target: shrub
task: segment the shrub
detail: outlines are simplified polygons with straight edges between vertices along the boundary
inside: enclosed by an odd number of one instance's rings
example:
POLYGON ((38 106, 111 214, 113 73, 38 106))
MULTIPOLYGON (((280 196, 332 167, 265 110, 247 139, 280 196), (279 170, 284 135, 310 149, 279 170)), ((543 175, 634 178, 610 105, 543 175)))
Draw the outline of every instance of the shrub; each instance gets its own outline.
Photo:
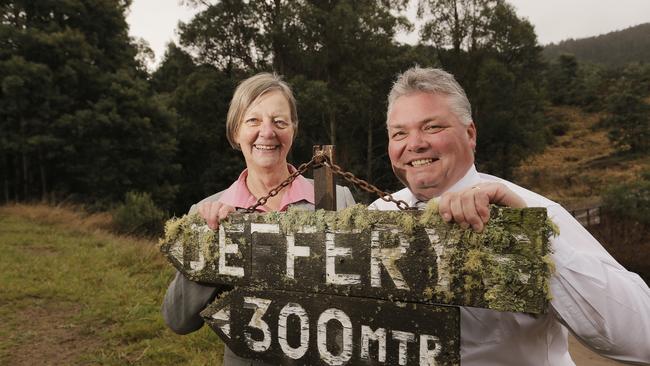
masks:
POLYGON ((628 269, 639 274, 650 285, 650 170, 641 174, 641 179, 630 183, 614 185, 608 188, 603 195, 603 212, 600 225, 590 230, 616 260, 628 269))
POLYGON ((631 183, 619 184, 611 186, 603 193, 603 206, 610 214, 646 225, 650 225, 650 171, 645 171, 641 176, 640 180, 631 183))
POLYGON ((164 222, 167 215, 155 205, 149 193, 129 192, 125 196, 125 201, 116 208, 113 212, 113 223, 115 230, 121 233, 134 235, 157 236, 162 235, 164 222))

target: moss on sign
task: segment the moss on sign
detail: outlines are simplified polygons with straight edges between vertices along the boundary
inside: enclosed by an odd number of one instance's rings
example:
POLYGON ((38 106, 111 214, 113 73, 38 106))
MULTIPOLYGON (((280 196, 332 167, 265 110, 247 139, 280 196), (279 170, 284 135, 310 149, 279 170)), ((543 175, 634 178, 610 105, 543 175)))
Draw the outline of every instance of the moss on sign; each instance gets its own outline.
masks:
MULTIPOLYGON (((261 214, 255 213, 233 214, 221 224, 227 233, 235 227, 245 227, 242 236, 227 242, 252 245, 251 258, 242 258, 245 272, 253 274, 252 281, 257 281, 256 275, 264 277, 259 281, 271 289, 297 290, 408 301, 482 307, 496 310, 538 313, 544 311, 550 298, 548 282, 553 268, 549 253, 549 238, 558 231, 546 216, 546 210, 542 208, 515 209, 492 206, 490 218, 483 231, 479 233, 442 220, 434 203, 422 211, 368 211, 364 205, 355 205, 340 211, 306 211, 291 209, 286 212, 261 214), (337 273, 359 273, 359 280, 350 279, 347 285, 325 282, 325 232, 336 242, 335 247, 350 248, 348 254, 335 254, 337 273), (287 236, 293 237, 291 246, 310 246, 309 259, 301 254, 290 260, 297 265, 289 271, 287 257, 287 236), (270 232, 257 237, 266 242, 255 244, 250 228, 252 224, 269 224, 277 228, 276 235, 270 232), (282 274, 295 272, 302 274, 289 281, 282 274), (301 280, 311 285, 296 289, 287 286, 299 284, 301 280), (272 266, 260 262, 256 267, 256 260, 277 263, 272 266), (375 277, 373 282, 369 273, 374 270, 375 277), (254 268, 267 268, 256 273, 254 268), (376 284, 380 276, 381 286, 376 284)), ((207 261, 218 261, 217 235, 207 235, 205 223, 195 216, 188 216, 168 222, 162 247, 163 253, 180 241, 183 251, 201 255, 207 261)), ((209 283, 215 276, 199 278, 194 274, 190 278, 209 283)), ((218 268, 216 264, 205 268, 218 268)), ((178 268, 180 263, 173 262, 178 268)))

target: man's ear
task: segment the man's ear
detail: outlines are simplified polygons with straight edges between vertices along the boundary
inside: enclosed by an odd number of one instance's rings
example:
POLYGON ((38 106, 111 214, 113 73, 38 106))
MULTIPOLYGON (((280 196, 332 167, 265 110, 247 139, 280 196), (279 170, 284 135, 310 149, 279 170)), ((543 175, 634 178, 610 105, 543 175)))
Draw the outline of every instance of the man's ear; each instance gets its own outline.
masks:
POLYGON ((468 138, 470 142, 470 145, 473 151, 477 150, 476 149, 477 139, 477 132, 476 127, 474 122, 472 121, 467 127, 466 133, 468 134, 468 138))

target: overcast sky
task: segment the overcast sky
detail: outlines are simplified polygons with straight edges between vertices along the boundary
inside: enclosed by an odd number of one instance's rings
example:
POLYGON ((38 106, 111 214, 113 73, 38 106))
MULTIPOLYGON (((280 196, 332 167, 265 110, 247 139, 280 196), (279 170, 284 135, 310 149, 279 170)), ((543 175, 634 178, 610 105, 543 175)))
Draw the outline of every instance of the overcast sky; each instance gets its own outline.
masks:
MULTIPOLYGON (((602 34, 640 24, 650 22, 650 0, 508 0, 516 9, 518 15, 527 18, 535 27, 540 44, 556 43, 567 38, 582 38, 602 34)), ((156 62, 160 62, 168 42, 177 40, 176 29, 179 21, 188 21, 194 14, 195 10, 179 4, 179 0, 134 0, 127 18, 130 25, 130 35, 146 40, 154 51, 156 58, 156 62)), ((412 35, 410 39, 417 39, 417 35, 412 35)))

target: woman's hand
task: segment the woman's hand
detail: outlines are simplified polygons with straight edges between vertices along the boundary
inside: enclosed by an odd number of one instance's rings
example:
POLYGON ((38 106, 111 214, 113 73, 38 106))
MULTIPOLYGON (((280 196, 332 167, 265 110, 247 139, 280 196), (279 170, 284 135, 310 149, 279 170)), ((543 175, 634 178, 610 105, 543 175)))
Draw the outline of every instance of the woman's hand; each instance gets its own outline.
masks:
POLYGON ((199 204, 198 209, 199 214, 205 219, 209 228, 213 230, 217 230, 219 226, 220 221, 226 218, 229 213, 235 211, 234 207, 215 201, 210 202, 206 202, 199 204))
POLYGON ((448 192, 443 194, 438 203, 439 213, 446 222, 450 222, 452 219, 462 227, 466 229, 471 226, 474 231, 481 232, 488 221, 490 212, 489 207, 491 203, 503 206, 518 208, 526 207, 524 200, 503 184, 494 182, 495 183, 481 183, 474 186, 458 192, 448 192))

